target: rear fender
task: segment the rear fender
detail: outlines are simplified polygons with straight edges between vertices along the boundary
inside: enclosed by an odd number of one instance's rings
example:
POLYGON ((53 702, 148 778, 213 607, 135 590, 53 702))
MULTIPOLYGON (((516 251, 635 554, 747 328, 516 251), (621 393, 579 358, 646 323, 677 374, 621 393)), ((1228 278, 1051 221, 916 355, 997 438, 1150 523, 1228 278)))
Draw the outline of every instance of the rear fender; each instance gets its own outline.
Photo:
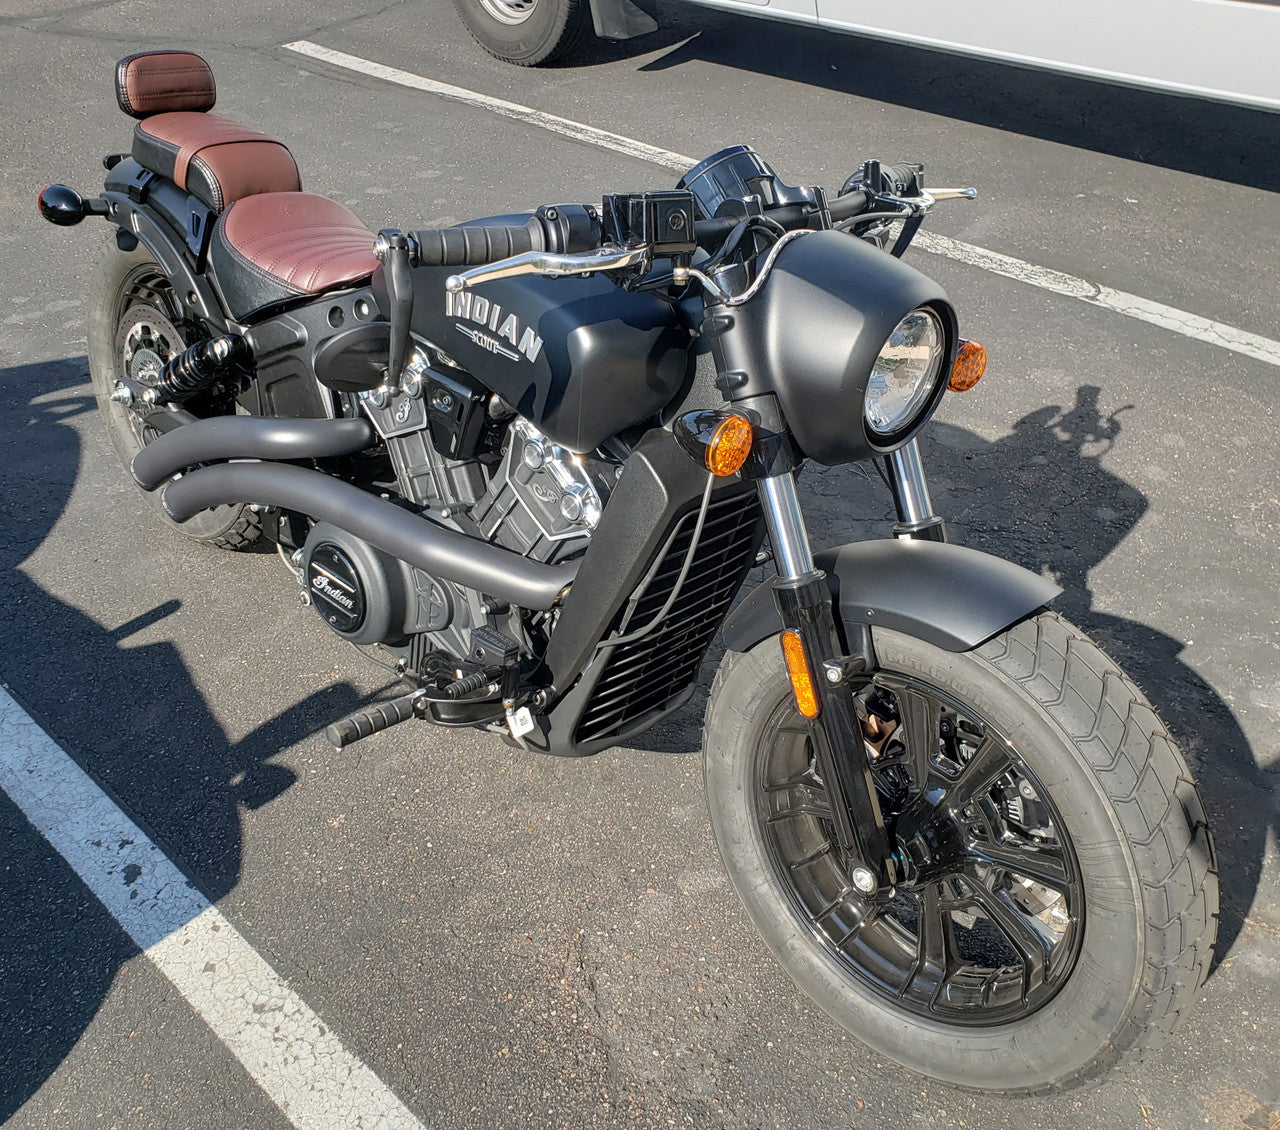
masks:
POLYGON ((225 331, 228 327, 227 319, 208 281, 193 270, 185 254, 185 244, 164 224, 151 215, 145 207, 134 202, 126 194, 107 191, 102 196, 110 205, 109 221, 135 236, 149 250, 164 273, 172 283, 183 304, 216 329, 225 331))
MULTIPOLYGON (((968 651, 1049 603, 1062 591, 1058 585, 1009 562, 975 550, 951 544, 905 539, 860 542, 815 554, 815 566, 826 573, 836 607, 836 617, 846 631, 864 625, 892 628, 953 652, 968 651)), ((772 582, 757 587, 724 622, 723 637, 730 650, 744 651, 783 628, 774 599, 772 582)))

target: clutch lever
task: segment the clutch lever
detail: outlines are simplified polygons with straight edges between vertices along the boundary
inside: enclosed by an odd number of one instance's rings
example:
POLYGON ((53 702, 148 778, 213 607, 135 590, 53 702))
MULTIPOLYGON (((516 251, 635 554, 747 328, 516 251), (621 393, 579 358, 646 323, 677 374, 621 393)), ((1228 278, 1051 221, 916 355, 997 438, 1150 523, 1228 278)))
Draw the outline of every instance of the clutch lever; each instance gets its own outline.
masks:
POLYGON ((561 254, 533 251, 510 257, 448 277, 444 286, 449 293, 456 293, 488 281, 528 275, 540 275, 550 277, 580 276, 598 272, 624 269, 647 263, 650 249, 642 244, 631 248, 601 248, 581 254, 561 254))

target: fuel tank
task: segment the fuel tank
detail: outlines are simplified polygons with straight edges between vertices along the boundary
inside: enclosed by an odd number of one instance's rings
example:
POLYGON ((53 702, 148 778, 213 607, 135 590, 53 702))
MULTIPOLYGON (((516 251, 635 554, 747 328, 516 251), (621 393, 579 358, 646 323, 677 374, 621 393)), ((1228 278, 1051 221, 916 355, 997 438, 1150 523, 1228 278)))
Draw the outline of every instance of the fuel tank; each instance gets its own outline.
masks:
POLYGON ((609 437, 660 412, 686 384, 693 363, 691 332, 675 307, 649 293, 628 293, 602 276, 553 279, 530 276, 488 282, 472 290, 449 295, 444 283, 454 269, 426 267, 413 270, 414 296, 413 333, 435 345, 557 443, 577 453, 591 451, 609 437))

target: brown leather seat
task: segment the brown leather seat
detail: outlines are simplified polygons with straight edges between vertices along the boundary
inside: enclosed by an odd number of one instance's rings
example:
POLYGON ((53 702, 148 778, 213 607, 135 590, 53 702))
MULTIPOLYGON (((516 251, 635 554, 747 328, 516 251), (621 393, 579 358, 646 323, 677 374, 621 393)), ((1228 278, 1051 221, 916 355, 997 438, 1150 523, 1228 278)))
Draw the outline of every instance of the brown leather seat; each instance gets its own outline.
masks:
POLYGON ((131 155, 140 165, 174 181, 180 187, 192 193, 215 212, 240 199, 259 193, 297 191, 302 187, 296 163, 286 146, 266 135, 208 112, 177 111, 154 114, 136 123, 131 155))
POLYGON ((216 84, 207 62, 192 52, 169 50, 138 52, 118 60, 115 76, 116 94, 121 109, 140 120, 135 128, 131 155, 142 167, 172 180, 217 213, 234 201, 256 193, 298 191, 301 187, 297 166, 287 148, 273 138, 208 112, 216 103, 216 84))
POLYGON ((326 198, 299 192, 277 192, 249 196, 232 203, 215 225, 210 244, 210 266, 230 312, 241 322, 268 308, 364 280, 379 266, 374 251, 375 235, 346 207, 326 198))

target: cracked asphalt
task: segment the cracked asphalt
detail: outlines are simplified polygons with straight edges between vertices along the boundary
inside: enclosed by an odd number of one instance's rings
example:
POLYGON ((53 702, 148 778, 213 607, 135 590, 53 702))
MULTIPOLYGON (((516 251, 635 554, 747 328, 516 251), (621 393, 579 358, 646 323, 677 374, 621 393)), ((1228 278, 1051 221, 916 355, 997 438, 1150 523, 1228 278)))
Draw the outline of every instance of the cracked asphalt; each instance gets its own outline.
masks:
MULTIPOLYGON (((967 1095, 906 1074, 833 1028, 791 985, 756 940, 723 875, 707 825, 698 756, 701 698, 636 743, 583 761, 538 760, 480 733, 402 726, 339 754, 319 734, 385 683, 303 607, 275 557, 191 548, 158 526, 115 460, 88 391, 81 296, 106 230, 92 222, 67 232, 42 224, 31 205, 53 180, 96 191, 102 155, 128 148, 129 126, 110 93, 114 59, 138 48, 176 44, 204 53, 219 80, 219 111, 287 142, 310 189, 347 203, 372 227, 433 225, 545 203, 670 184, 669 173, 513 121, 305 61, 281 46, 300 37, 691 155, 748 140, 792 180, 837 186, 866 156, 925 161, 932 183, 977 184, 979 201, 937 209, 932 231, 1278 340, 1280 116, 1191 103, 664 4, 664 31, 563 67, 528 72, 496 64, 468 40, 447 4, 265 1, 201 7, 134 0, 66 5, 0 0, 2 82, 0 274, 0 521, 6 592, 0 679, 427 1127, 601 1126, 797 1127, 1268 1128, 1280 1110, 1273 1037, 1280 1020, 1280 861, 1276 857, 1280 475, 1274 366, 939 256, 914 252, 914 263, 943 282, 993 363, 975 392, 946 401, 923 447, 935 499, 956 539, 1058 577, 1062 611, 1090 631, 1142 684, 1191 758, 1215 826, 1225 897, 1217 964, 1188 1023, 1138 1071, 1064 1097, 1028 1100, 967 1095)), ((0 794, 0 1120, 14 1127, 287 1127, 286 1119, 15 806, 0 794)), ((884 532, 890 500, 855 467, 806 473, 802 491, 818 545, 884 532)))

